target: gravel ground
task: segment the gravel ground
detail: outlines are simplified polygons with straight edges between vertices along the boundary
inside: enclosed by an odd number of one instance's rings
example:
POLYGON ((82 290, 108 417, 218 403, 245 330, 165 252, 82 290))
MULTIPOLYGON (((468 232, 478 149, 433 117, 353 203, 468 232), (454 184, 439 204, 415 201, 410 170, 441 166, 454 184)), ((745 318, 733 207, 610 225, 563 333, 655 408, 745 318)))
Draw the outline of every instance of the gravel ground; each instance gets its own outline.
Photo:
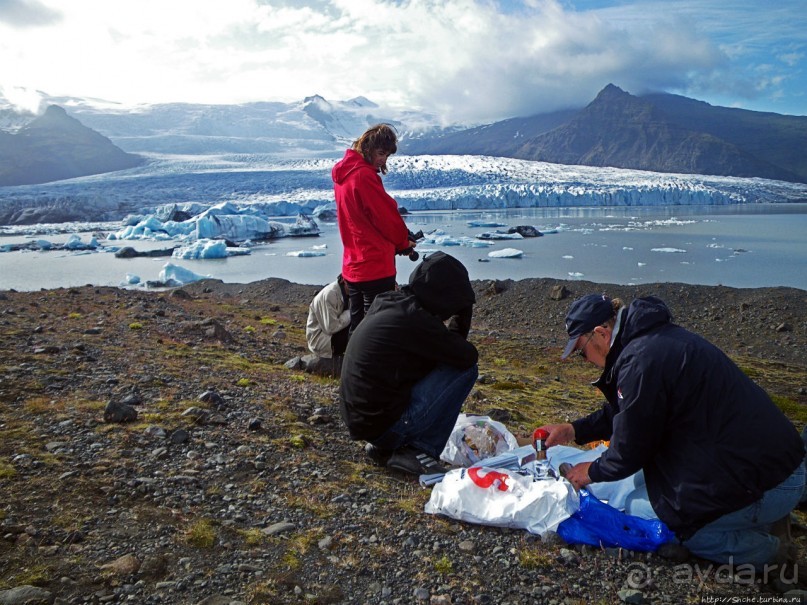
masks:
MULTIPOLYGON (((145 292, 92 287, 0 294, 0 603, 142 603, 215 605, 237 603, 499 604, 554 603, 698 603, 715 596, 761 599, 768 593, 759 580, 693 560, 679 565, 653 554, 570 546, 550 535, 546 541, 525 532, 466 524, 422 513, 430 492, 409 478, 390 474, 366 461, 359 443, 350 442, 338 416, 337 380, 288 370, 283 363, 303 353, 306 306, 318 288, 272 279, 251 284, 196 283, 172 292, 145 292)), ((556 361, 564 342, 563 317, 572 297, 602 291, 627 301, 637 295, 655 293, 667 301, 680 323, 705 335, 733 356, 786 405, 793 422, 803 422, 807 397, 807 292, 793 289, 738 289, 665 284, 631 287, 534 279, 475 283, 478 299, 471 338, 482 350, 481 373, 498 381, 482 380, 467 404, 475 410, 508 409, 515 428, 530 428, 536 421, 524 405, 538 388, 563 390, 542 414, 576 413, 576 395, 591 387, 556 361)), ((804 532, 797 526, 797 544, 803 549, 804 532)))

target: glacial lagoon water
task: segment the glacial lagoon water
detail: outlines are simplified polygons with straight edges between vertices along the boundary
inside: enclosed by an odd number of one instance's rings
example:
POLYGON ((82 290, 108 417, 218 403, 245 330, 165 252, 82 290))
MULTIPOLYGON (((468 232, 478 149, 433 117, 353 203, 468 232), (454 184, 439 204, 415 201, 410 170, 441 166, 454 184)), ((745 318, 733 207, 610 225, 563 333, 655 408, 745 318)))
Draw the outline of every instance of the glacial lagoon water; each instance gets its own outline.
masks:
MULTIPOLYGON (((543 237, 496 241, 491 247, 440 246, 423 242, 417 247, 420 254, 442 249, 464 262, 472 279, 517 279, 543 277, 623 284, 669 282, 740 287, 789 286, 807 290, 807 204, 757 204, 729 206, 692 206, 605 208, 547 208, 489 211, 414 212, 405 217, 411 231, 438 232, 457 238, 529 224, 546 233, 543 237), (511 247, 524 252, 520 258, 490 258, 489 252, 511 247), (481 223, 504 226, 474 226, 481 223)), ((319 238, 284 238, 253 247, 251 255, 209 260, 179 260, 168 257, 119 259, 111 252, 77 253, 61 251, 0 253, 0 289, 32 290, 85 285, 122 286, 128 275, 136 275, 143 281, 156 280, 167 261, 229 283, 246 283, 274 276, 305 284, 326 284, 340 272, 341 246, 336 224, 323 221, 319 238), (298 251, 313 251, 316 247, 324 256, 292 256, 298 251)), ((175 242, 115 242, 100 240, 104 250, 127 244, 140 250, 169 248, 175 242)), ((405 281, 415 264, 407 258, 397 257, 399 281, 405 281)), ((28 241, 30 236, 0 236, 0 246, 28 241)), ((68 235, 35 237, 62 243, 68 235)))

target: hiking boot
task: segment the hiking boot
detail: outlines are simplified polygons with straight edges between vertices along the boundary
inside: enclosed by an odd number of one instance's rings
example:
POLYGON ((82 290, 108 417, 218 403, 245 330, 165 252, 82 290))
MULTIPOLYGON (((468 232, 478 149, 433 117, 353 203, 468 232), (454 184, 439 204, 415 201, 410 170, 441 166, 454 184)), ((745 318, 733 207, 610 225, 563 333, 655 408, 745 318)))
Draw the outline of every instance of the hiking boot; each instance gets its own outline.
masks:
POLYGON ((805 569, 804 562, 799 562, 794 560, 780 565, 766 566, 762 579, 763 583, 762 585, 764 590, 778 594, 785 594, 790 595, 796 592, 804 591, 805 587, 805 575, 802 570, 805 569))
POLYGON ((769 534, 779 538, 780 542, 792 542, 791 523, 791 516, 789 512, 786 516, 773 523, 769 534))
POLYGON ((683 563, 690 559, 690 551, 684 546, 676 542, 668 542, 663 544, 657 549, 656 554, 661 557, 676 563, 683 563))
POLYGON ((368 442, 364 449, 365 453, 375 465, 384 467, 392 454, 392 451, 379 448, 368 442))
POLYGON ((395 450, 389 459, 386 464, 387 468, 408 474, 418 476, 422 474, 435 474, 444 473, 448 470, 444 465, 429 454, 408 446, 404 446, 395 450))

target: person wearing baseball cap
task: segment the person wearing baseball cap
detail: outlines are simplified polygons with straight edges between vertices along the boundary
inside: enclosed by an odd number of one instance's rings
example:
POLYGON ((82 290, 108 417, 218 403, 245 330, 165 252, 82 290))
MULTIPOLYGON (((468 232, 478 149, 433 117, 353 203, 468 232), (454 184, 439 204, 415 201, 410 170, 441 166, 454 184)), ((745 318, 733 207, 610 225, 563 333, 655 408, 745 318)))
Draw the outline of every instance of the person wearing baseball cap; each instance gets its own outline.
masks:
POLYGON ((616 309, 613 301, 605 295, 591 294, 574 301, 566 317, 566 329, 570 339, 562 355, 562 359, 566 359, 575 349, 581 336, 591 333, 596 327, 604 324, 615 317, 621 302, 616 298, 616 309))
POLYGON ((793 564, 793 549, 787 528, 790 512, 798 503, 805 487, 804 444, 798 431, 766 394, 718 348, 700 336, 675 324, 666 303, 653 296, 636 298, 627 308, 617 299, 594 293, 573 301, 565 318, 569 340, 561 356, 566 359, 574 353, 603 370, 595 384, 607 398, 602 408, 573 422, 540 427, 547 431, 546 447, 574 441, 580 445, 604 439, 611 443, 598 459, 573 466, 565 476, 578 489, 592 483, 615 481, 637 474, 637 490, 626 500, 625 512, 636 516, 661 519, 679 538, 667 552, 676 558, 682 552, 720 563, 749 564, 758 570, 770 570, 770 565, 793 564))

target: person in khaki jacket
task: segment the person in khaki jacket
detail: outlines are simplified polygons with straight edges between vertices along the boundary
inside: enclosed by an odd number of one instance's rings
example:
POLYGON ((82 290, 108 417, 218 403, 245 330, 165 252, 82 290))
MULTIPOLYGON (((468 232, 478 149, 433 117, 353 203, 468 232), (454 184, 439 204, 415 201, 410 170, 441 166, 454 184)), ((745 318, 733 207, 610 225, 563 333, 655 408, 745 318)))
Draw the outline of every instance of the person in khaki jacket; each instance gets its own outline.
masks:
POLYGON ((306 327, 306 339, 311 355, 302 356, 303 367, 307 372, 338 375, 341 369, 341 360, 347 346, 350 317, 349 303, 346 285, 340 273, 337 279, 321 289, 310 304, 306 327))

